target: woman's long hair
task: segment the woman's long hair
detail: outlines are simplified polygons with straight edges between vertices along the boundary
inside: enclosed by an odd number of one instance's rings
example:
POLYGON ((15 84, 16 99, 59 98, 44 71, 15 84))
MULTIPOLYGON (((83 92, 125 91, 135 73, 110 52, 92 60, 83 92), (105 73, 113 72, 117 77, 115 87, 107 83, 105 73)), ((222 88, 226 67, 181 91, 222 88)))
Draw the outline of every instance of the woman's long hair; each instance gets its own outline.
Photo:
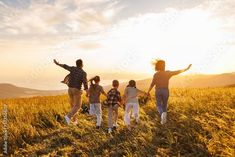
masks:
POLYGON ((152 65, 154 66, 155 71, 165 71, 165 61, 161 59, 156 59, 152 61, 152 65))

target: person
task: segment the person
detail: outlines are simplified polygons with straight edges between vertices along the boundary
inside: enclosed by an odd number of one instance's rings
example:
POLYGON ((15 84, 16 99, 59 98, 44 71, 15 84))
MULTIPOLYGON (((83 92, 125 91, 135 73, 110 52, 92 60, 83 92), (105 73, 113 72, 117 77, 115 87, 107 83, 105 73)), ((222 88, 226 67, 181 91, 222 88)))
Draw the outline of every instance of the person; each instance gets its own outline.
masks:
POLYGON ((125 108, 124 121, 129 130, 131 130, 130 123, 130 118, 131 110, 133 110, 133 114, 135 119, 136 124, 140 123, 139 122, 139 108, 138 95, 141 94, 146 94, 145 92, 140 90, 137 88, 136 87, 136 82, 134 80, 130 80, 128 85, 125 89, 124 96, 123 94, 123 99, 125 103, 125 108))
POLYGON ((113 88, 108 92, 107 96, 108 112, 108 133, 111 133, 112 131, 117 129, 118 110, 118 109, 121 104, 121 95, 119 91, 118 90, 119 84, 118 80, 113 80, 112 84, 113 88))
POLYGON ((160 114, 161 118, 161 124, 165 124, 167 120, 167 106, 169 95, 169 82, 170 78, 181 73, 186 71, 190 69, 191 65, 191 64, 185 69, 174 71, 165 71, 165 61, 163 60, 156 60, 155 64, 155 68, 156 72, 154 75, 148 91, 148 96, 154 85, 155 87, 155 95, 157 108, 160 114))
POLYGON ((79 58, 76 62, 76 67, 74 66, 69 66, 65 64, 61 64, 57 61, 54 58, 54 63, 59 66, 69 71, 70 73, 68 78, 67 86, 68 84, 68 92, 71 108, 71 109, 68 114, 64 117, 67 124, 70 124, 71 120, 75 125, 78 123, 77 118, 77 111, 81 108, 82 102, 82 97, 81 99, 82 93, 82 84, 84 87, 84 89, 88 95, 87 73, 82 69, 83 67, 83 61, 80 59, 79 58))
POLYGON ((100 99, 100 95, 102 94, 106 96, 107 96, 107 95, 104 90, 102 86, 99 85, 100 79, 100 77, 98 76, 93 77, 95 78, 90 79, 91 84, 88 91, 88 94, 90 106, 89 114, 91 115, 95 115, 97 118, 96 128, 99 129, 101 125, 102 119, 102 112, 100 99))

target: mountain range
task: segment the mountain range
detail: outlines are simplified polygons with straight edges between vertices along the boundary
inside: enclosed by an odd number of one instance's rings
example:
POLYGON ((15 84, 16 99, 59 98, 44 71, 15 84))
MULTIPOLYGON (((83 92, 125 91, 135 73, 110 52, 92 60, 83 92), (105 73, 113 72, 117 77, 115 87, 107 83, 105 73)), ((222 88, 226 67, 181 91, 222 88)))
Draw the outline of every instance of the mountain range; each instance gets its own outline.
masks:
POLYGON ((5 83, 1 83, 0 86, 0 98, 17 98, 26 97, 41 96, 58 95, 63 94, 67 91, 65 90, 40 90, 28 88, 23 87, 19 87, 11 84, 5 83))
MULTIPOLYGON (((235 87, 235 73, 223 73, 225 74, 209 75, 181 75, 174 77, 170 80, 170 88, 204 88, 225 87, 235 87)), ((20 87, 10 84, 6 83, 2 83, 1 85, 0 83, 0 98, 14 98, 39 96, 43 96, 56 95, 64 94, 68 91, 66 90, 40 90, 22 87, 20 87)), ((138 88, 143 90, 147 90, 151 82, 151 78, 148 79, 140 80, 135 81, 137 82, 137 86, 138 88)), ((120 90, 123 90, 127 84, 128 83, 121 83, 120 86, 120 90)), ((108 91, 111 87, 110 85, 103 88, 108 91)))

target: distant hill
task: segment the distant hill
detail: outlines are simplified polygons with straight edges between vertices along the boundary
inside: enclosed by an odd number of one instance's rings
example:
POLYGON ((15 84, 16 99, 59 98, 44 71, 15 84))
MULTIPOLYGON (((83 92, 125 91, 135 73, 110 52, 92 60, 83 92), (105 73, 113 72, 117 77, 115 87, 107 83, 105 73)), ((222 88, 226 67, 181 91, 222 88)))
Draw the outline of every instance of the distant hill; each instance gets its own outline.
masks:
POLYGON ((235 84, 230 84, 232 85, 224 86, 227 87, 235 87, 235 84))
MULTIPOLYGON (((224 73, 226 74, 210 75, 180 75, 173 77, 170 81, 170 88, 202 88, 221 87, 235 87, 235 73, 224 73)), ((152 79, 150 77, 149 79, 139 80, 137 80, 137 87, 143 90, 147 90, 150 84, 152 79)), ((127 84, 128 83, 121 83, 120 85, 120 89, 124 89, 127 84)), ((110 86, 108 86, 104 88, 107 89, 112 87, 110 86)))
MULTIPOLYGON (((224 73, 226 74, 212 75, 181 75, 174 77, 170 80, 170 88, 201 88, 222 87, 235 87, 235 73, 224 73)), ((39 90, 21 87, 17 87, 17 86, 11 84, 3 83, 4 84, 0 84, 0 98, 10 98, 23 97, 42 96, 57 95, 67 93, 67 91, 65 90, 39 90)), ((151 78, 147 79, 141 80, 137 80, 137 84, 138 88, 143 90, 147 90, 151 82, 151 78)), ((127 84, 128 83, 121 83, 120 86, 120 90, 123 91, 127 84)), ((111 88, 110 84, 109 86, 105 86, 104 88, 106 91, 110 89, 111 88)))
POLYGON ((18 87, 14 85, 6 83, 2 83, 1 85, 0 83, 0 98, 9 98, 24 97, 41 96, 57 95, 62 94, 66 92, 65 90, 39 90, 27 88, 22 87, 18 87))

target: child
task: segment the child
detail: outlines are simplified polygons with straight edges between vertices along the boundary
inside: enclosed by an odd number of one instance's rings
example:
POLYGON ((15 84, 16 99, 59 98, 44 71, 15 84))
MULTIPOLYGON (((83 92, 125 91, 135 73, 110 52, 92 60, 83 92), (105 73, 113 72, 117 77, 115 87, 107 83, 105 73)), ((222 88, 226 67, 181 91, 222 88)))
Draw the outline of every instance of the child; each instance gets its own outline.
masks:
POLYGON ((134 117, 137 124, 139 123, 139 105, 138 98, 138 94, 146 94, 146 93, 136 88, 136 82, 134 80, 130 80, 128 85, 125 90, 123 98, 125 102, 125 110, 124 121, 130 131, 131 127, 130 129, 130 111, 133 110, 134 117))
POLYGON ((119 82, 117 80, 113 80, 112 84, 113 88, 109 91, 107 96, 108 110, 108 124, 109 130, 108 128, 108 133, 110 133, 113 131, 111 130, 116 130, 117 126, 118 112, 118 108, 121 103, 121 96, 119 90, 118 92, 119 82))
POLYGON ((161 117, 161 124, 165 124, 166 123, 167 113, 167 106, 169 95, 169 88, 168 90, 169 81, 172 76, 177 75, 190 69, 191 65, 191 64, 185 69, 180 70, 176 71, 165 71, 165 61, 163 60, 157 60, 155 63, 155 68, 156 72, 153 77, 152 82, 149 88, 148 93, 148 95, 154 86, 155 86, 155 96, 157 103, 157 107, 161 117))
POLYGON ((98 76, 93 77, 95 78, 90 79, 91 84, 89 88, 88 92, 90 107, 89 113, 92 115, 95 115, 97 118, 96 128, 99 129, 101 125, 102 119, 102 112, 100 100, 100 96, 101 94, 106 95, 106 94, 103 89, 103 87, 99 85, 100 79, 100 77, 98 76), (94 84, 93 82, 94 80, 94 84))

